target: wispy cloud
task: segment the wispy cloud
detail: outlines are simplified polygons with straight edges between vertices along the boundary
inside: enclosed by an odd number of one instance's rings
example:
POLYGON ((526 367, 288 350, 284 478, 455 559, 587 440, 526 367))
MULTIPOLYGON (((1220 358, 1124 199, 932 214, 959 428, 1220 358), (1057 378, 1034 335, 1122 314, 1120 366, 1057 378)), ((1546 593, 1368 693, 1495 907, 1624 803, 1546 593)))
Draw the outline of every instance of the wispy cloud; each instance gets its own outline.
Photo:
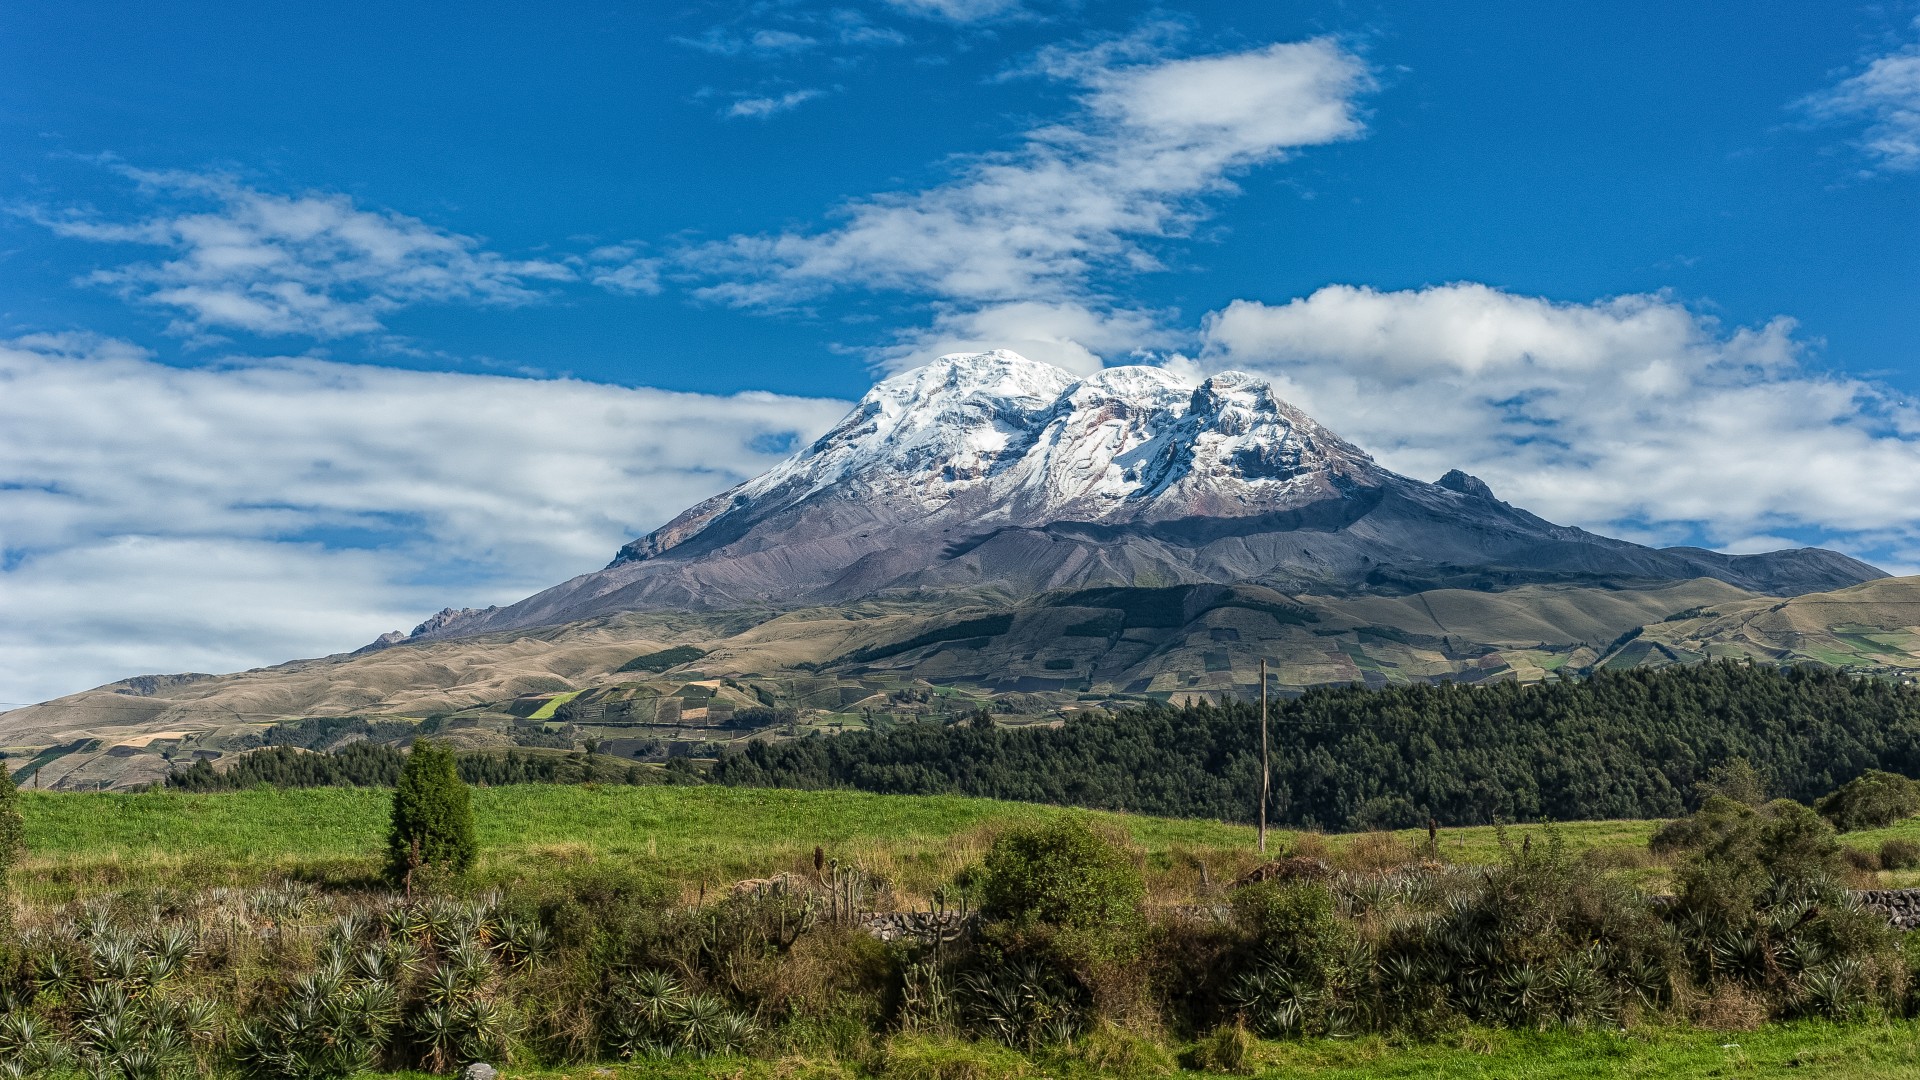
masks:
POLYGON ((775 13, 755 9, 749 14, 756 19, 776 14, 785 26, 717 25, 694 37, 675 37, 674 42, 712 55, 757 60, 778 60, 836 46, 855 49, 870 49, 907 44, 909 37, 897 29, 877 24, 856 9, 840 8, 826 11, 788 10, 775 13))
POLYGON ((420 303, 520 304, 539 298, 541 284, 575 279, 574 271, 559 261, 511 258, 486 249, 480 241, 398 213, 360 208, 344 194, 313 192, 289 196, 257 190, 223 174, 121 169, 158 208, 135 220, 117 220, 74 210, 25 209, 21 212, 60 235, 93 242, 159 249, 162 257, 92 272, 82 282, 111 289, 133 302, 176 312, 175 331, 200 336, 231 329, 264 335, 299 334, 327 338, 378 331, 386 314, 420 303))
POLYGON ((1882 168, 1894 171, 1913 171, 1920 168, 1920 42, 1914 42, 1871 60, 1862 71, 1803 101, 1801 106, 1817 119, 1832 121, 1860 121, 1866 124, 1860 147, 1882 168))
POLYGON ((1473 283, 1395 292, 1335 285, 1281 305, 1238 301, 1208 319, 1200 366, 1245 368, 1271 376, 1290 399, 1399 470, 1430 479, 1455 466, 1484 476, 1501 496, 1556 520, 1642 533, 1644 539, 1677 542, 1699 533, 1721 545, 1749 547, 1761 534, 1814 530, 1851 548, 1912 566, 1920 555, 1920 411, 1864 380, 1807 371, 1791 319, 1729 329, 1663 295, 1631 295, 1584 304, 1558 303, 1473 283))
POLYGON ((1001 18, 1023 12, 1022 0, 886 0, 892 7, 911 14, 959 23, 969 23, 1001 18))
POLYGON ((606 245, 593 249, 585 256, 568 260, 589 283, 611 292, 629 295, 654 295, 661 292, 661 259, 642 254, 642 247, 636 243, 606 245))
MULTIPOLYGON (((1219 55, 1177 59, 1153 58, 1148 44, 1043 53, 1038 70, 1081 86, 1080 111, 1062 121, 1027 131, 1018 150, 966 160, 951 181, 928 189, 868 197, 839 207, 840 225, 823 230, 737 236, 681 253, 681 265, 711 280, 698 295, 742 307, 781 308, 833 291, 855 288, 925 295, 947 304, 940 326, 963 329, 1017 312, 1032 332, 1034 317, 1049 311, 1061 317, 1051 334, 1069 343, 1073 328, 1134 322, 1132 316, 1101 314, 1104 279, 1158 268, 1151 242, 1185 235, 1204 213, 1206 200, 1233 192, 1232 176, 1301 148, 1357 137, 1363 129, 1355 100, 1372 85, 1366 65, 1332 39, 1317 39, 1219 55)), ((922 354, 917 343, 887 358, 922 354)))
POLYGON ((784 447, 813 438, 843 414, 847 403, 752 393, 723 397, 586 383, 425 372, 301 360, 234 360, 219 367, 183 369, 157 363, 127 343, 80 336, 39 336, 0 343, 0 604, 0 700, 34 700, 145 671, 230 670, 356 647, 382 631, 410 625, 445 604, 505 602, 605 563, 619 546, 683 508, 775 463, 784 447))
POLYGON ((718 56, 768 57, 789 55, 810 50, 820 44, 820 40, 812 36, 781 29, 766 28, 738 31, 724 27, 713 27, 696 37, 678 37, 674 39, 679 44, 718 56))
POLYGON ((809 88, 791 91, 777 96, 764 96, 748 97, 737 100, 724 112, 726 116, 737 118, 765 119, 796 108, 808 101, 824 96, 825 91, 809 88))

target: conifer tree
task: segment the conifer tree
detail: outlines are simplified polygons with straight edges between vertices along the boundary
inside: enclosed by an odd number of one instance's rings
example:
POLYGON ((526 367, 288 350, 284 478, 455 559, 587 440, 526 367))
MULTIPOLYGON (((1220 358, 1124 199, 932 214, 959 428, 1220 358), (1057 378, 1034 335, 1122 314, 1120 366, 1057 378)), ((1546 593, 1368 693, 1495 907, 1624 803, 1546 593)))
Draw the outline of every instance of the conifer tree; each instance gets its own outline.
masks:
POLYGON ((458 874, 469 869, 478 853, 468 787, 459 777, 452 749, 416 738, 395 789, 388 843, 388 878, 397 885, 410 885, 413 872, 422 867, 458 874))

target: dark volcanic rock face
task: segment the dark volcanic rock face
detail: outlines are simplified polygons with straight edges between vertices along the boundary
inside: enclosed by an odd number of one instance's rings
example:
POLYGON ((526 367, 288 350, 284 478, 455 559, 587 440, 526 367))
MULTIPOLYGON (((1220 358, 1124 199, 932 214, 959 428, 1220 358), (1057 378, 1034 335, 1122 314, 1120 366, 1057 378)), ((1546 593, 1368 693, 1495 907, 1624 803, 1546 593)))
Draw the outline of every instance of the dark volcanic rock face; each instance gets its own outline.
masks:
POLYGON ((1250 582, 1289 592, 1405 592, 1437 587, 1498 589, 1533 581, 1620 585, 1709 577, 1781 596, 1840 588, 1885 575, 1858 560, 1816 548, 1737 557, 1694 548, 1653 549, 1557 525, 1500 501, 1481 480, 1455 470, 1434 485, 1400 476, 1275 396, 1267 383, 1232 371, 1192 385, 1157 367, 1116 367, 1083 379, 1006 352, 951 357, 880 383, 834 430, 775 469, 693 508, 623 550, 609 566, 497 611, 467 613, 415 636, 443 637, 558 623, 626 610, 832 603, 887 593, 985 588, 1015 599, 1053 590, 1117 585, 1250 582))

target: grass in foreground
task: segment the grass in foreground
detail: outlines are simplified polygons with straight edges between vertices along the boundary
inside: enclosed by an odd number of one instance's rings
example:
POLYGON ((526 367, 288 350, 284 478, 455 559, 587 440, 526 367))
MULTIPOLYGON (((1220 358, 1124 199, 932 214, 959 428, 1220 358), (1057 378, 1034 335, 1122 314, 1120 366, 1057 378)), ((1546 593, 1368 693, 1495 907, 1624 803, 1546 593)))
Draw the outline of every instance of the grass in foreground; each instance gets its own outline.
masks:
MULTIPOLYGON (((1256 1044, 1249 1064, 1251 1075, 1274 1078, 1311 1077, 1315 1080, 1677 1080, 1786 1077, 1841 1080, 1904 1080, 1920 1074, 1920 1022, 1904 1021, 1885 1024, 1842 1026, 1813 1023, 1778 1024, 1754 1032, 1722 1033, 1692 1030, 1659 1030, 1629 1033, 1531 1033, 1472 1029, 1433 1043, 1397 1044, 1379 1037, 1256 1044)), ((1162 1067, 1102 1068, 1071 1052, 1030 1058, 996 1046, 904 1037, 875 1052, 870 1059, 852 1063, 797 1054, 766 1060, 730 1059, 585 1066, 547 1071, 510 1070, 516 1080, 627 1080, 641 1077, 680 1080, 1027 1080, 1108 1076, 1145 1080, 1150 1077, 1223 1075, 1162 1067)), ((385 1074, 425 1080, 424 1074, 385 1074)))

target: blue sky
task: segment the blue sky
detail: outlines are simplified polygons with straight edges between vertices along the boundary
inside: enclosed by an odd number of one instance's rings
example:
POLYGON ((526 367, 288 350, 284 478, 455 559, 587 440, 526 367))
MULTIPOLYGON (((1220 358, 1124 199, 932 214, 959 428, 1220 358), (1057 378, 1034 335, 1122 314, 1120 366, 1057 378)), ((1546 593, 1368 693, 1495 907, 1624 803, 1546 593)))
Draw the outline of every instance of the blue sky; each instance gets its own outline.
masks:
POLYGON ((1920 379, 1920 8, 1912 4, 1141 4, 1014 0, 738 4, 479 6, 15 3, 0 20, 0 338, 10 342, 0 447, 0 602, 35 621, 0 669, 0 700, 51 693, 146 668, 237 666, 347 647, 447 603, 497 602, 601 563, 622 540, 776 459, 886 371, 953 349, 1008 346, 1069 367, 1136 361, 1257 370, 1392 466, 1425 478, 1461 464, 1545 515, 1639 539, 1746 549, 1825 542, 1903 570, 1920 564, 1920 425, 1908 401, 1920 379))

